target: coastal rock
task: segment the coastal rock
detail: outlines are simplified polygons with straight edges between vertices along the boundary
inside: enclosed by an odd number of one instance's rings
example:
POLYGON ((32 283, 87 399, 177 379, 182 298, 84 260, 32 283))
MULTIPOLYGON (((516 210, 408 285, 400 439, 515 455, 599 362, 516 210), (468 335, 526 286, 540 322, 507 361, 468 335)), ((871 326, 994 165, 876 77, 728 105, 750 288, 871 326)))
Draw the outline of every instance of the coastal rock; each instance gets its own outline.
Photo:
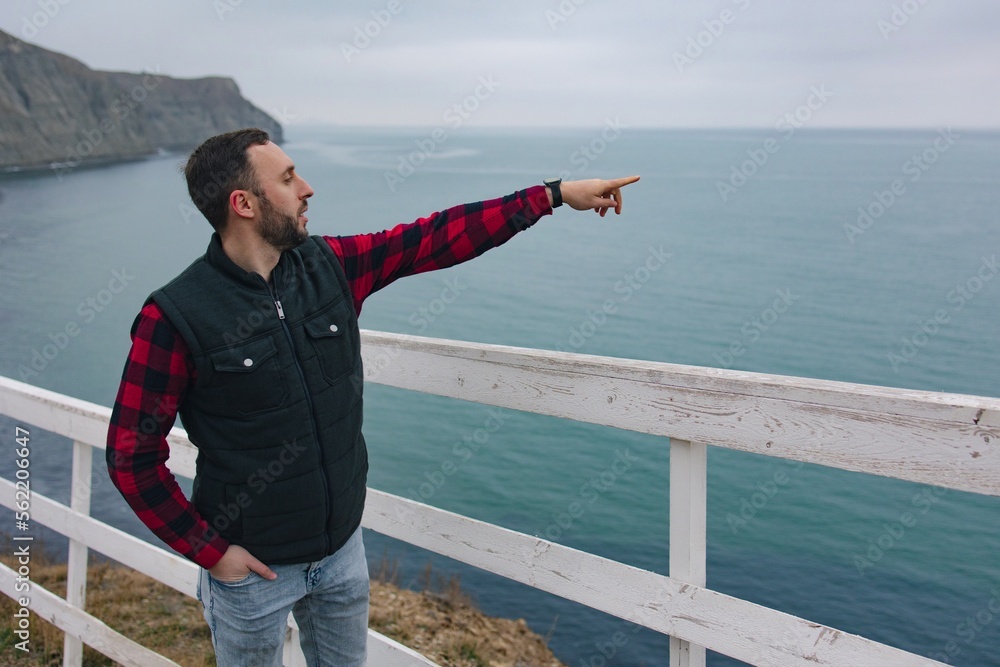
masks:
POLYGON ((68 56, 37 47, 0 30, 0 169, 44 167, 139 158, 161 150, 188 151, 211 135, 252 125, 267 130, 278 144, 282 141, 282 128, 276 120, 244 99, 233 79, 222 77, 176 79, 157 72, 126 73, 97 71, 68 56))

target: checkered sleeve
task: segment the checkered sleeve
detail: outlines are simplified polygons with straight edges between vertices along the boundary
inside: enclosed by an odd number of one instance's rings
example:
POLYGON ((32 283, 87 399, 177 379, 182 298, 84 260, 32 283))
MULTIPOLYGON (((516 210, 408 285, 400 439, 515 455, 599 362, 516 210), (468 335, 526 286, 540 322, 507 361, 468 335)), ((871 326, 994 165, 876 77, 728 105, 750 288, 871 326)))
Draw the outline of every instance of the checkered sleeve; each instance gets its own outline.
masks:
POLYGON ((452 266, 464 262, 506 242, 517 233, 531 226, 544 215, 552 212, 544 186, 535 186, 500 198, 456 206, 382 232, 349 236, 325 237, 330 246, 343 263, 352 293, 356 312, 360 314, 362 303, 366 297, 402 277, 452 266))
POLYGON ((230 546, 200 515, 184 494, 166 465, 169 452, 167 436, 174 424, 179 406, 189 384, 195 377, 194 362, 186 343, 154 302, 142 308, 132 327, 132 346, 126 361, 108 432, 106 456, 110 478, 141 521, 156 535, 177 552, 206 569, 214 566, 230 546))

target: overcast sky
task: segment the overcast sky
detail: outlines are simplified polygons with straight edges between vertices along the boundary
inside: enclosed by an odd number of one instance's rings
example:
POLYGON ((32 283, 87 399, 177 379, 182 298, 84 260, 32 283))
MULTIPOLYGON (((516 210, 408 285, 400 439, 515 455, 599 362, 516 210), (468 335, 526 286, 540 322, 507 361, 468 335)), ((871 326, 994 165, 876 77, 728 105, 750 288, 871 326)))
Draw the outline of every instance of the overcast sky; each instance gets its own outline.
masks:
POLYGON ((73 56, 96 69, 149 70, 180 77, 231 75, 249 99, 287 124, 325 122, 352 125, 441 125, 450 108, 464 103, 469 126, 599 126, 614 117, 633 127, 773 127, 782 117, 811 102, 810 127, 934 127, 997 128, 1000 109, 1000 3, 995 0, 715 0, 699 2, 580 0, 508 0, 486 3, 451 0, 376 0, 360 2, 235 0, 3 0, 0 28, 18 37, 73 56))

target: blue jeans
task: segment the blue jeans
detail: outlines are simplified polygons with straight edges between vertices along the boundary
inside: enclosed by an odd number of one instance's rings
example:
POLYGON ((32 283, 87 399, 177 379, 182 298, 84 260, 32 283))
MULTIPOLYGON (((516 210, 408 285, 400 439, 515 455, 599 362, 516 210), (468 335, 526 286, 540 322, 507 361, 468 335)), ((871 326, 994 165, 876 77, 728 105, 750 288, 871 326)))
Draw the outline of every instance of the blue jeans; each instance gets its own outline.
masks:
POLYGON ((300 630, 302 648, 309 666, 361 666, 365 664, 368 621, 369 584, 368 569, 361 532, 359 527, 345 545, 332 555, 312 563, 269 566, 279 576, 274 580, 267 580, 252 572, 237 582, 221 582, 202 569, 198 585, 198 599, 203 603, 205 619, 209 624, 218 667, 280 666, 288 614, 292 612, 300 630))

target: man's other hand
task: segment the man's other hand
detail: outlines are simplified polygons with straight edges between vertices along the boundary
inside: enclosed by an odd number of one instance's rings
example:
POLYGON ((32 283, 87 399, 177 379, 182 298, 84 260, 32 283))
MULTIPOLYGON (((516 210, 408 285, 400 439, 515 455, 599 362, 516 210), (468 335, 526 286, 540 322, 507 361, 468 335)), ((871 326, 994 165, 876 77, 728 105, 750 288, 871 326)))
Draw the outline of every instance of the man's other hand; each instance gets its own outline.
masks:
POLYGON ((272 580, 278 577, 269 567, 249 553, 245 548, 232 544, 227 550, 220 560, 209 571, 214 579, 224 582, 234 582, 243 579, 252 571, 267 579, 272 580))
MULTIPOLYGON (((583 210, 592 209, 603 218, 610 208, 617 214, 621 213, 622 205, 621 188, 637 181, 641 178, 637 175, 628 177, 607 180, 601 179, 593 179, 573 181, 564 181, 560 186, 563 202, 574 209, 583 210)), ((551 206, 552 200, 551 192, 547 189, 551 206)))

